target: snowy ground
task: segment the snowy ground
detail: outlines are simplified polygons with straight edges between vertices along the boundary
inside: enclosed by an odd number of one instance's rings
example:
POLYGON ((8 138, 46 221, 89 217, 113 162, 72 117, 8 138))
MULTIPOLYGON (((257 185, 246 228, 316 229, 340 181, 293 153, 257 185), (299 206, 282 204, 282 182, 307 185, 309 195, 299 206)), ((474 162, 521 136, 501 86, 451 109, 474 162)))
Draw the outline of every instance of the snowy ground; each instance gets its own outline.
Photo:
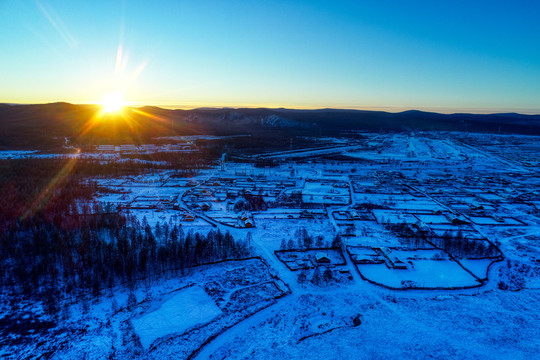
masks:
MULTIPOLYGON (((196 351, 207 339, 221 332, 266 307, 276 303, 276 299, 285 295, 288 289, 281 281, 271 274, 267 265, 258 258, 241 261, 234 261, 188 269, 185 275, 173 274, 150 284, 134 289, 136 304, 131 310, 127 308, 129 291, 121 285, 103 296, 64 302, 61 314, 57 317, 45 315, 40 302, 1 303, 0 308, 1 319, 0 326, 0 359, 38 358, 44 354, 53 359, 90 359, 117 358, 122 359, 159 358, 185 358, 196 351), (8 325, 17 330, 6 334, 5 330, 8 325)), ((3 299, 8 299, 8 294, 1 294, 3 299)))
POLYGON ((196 325, 207 323, 222 313, 211 298, 199 286, 194 286, 180 291, 171 298, 161 304, 160 308, 131 320, 135 332, 138 336, 144 348, 148 349, 154 340, 164 336, 175 333, 181 333, 190 328, 196 325))
POLYGON ((471 287, 478 286, 480 283, 476 278, 466 271, 455 262, 448 260, 416 260, 412 266, 408 264, 408 268, 404 270, 389 269, 385 264, 367 265, 358 265, 359 272, 367 279, 375 283, 384 285, 393 288, 411 287, 434 288, 471 287))
POLYGON ((306 294, 280 302, 266 318, 252 323, 240 333, 223 340, 209 359, 303 359, 307 358, 324 360, 359 359, 529 359, 537 358, 540 341, 538 334, 540 295, 539 290, 528 290, 520 293, 494 291, 470 295, 444 295, 440 293, 425 293, 419 296, 389 292, 385 295, 368 292, 306 294), (355 327, 352 320, 359 315, 362 323, 355 327))
POLYGON ((333 149, 307 149, 303 152, 266 154, 275 159, 341 153, 350 157, 351 161, 319 159, 299 163, 283 160, 278 167, 260 169, 248 164, 228 164, 223 171, 215 167, 189 179, 174 178, 166 171, 131 178, 97 179, 98 183, 115 191, 98 195, 97 200, 123 206, 124 212, 154 227, 158 224, 181 225, 185 233, 191 230, 205 233, 212 229, 228 230, 237 239, 249 239, 256 252, 264 259, 208 266, 135 290, 139 304, 132 310, 125 309, 127 294, 125 288, 89 301, 87 312, 79 301, 71 303, 68 318, 55 327, 35 303, 2 304, 0 308, 0 356, 7 358, 36 358, 46 353, 57 359, 85 358, 152 359, 321 359, 535 359, 540 345, 540 256, 539 169, 528 165, 538 163, 537 137, 497 137, 497 145, 490 144, 491 135, 425 134, 368 134, 367 147, 339 139, 333 149), (326 284, 298 283, 298 271, 291 271, 273 253, 285 244, 300 247, 297 236, 302 227, 327 246, 340 231, 346 245, 373 248, 401 248, 392 252, 408 269, 393 269, 384 264, 355 265, 347 252, 343 252, 346 263, 339 268, 353 280, 326 284), (390 225, 406 224, 424 231, 427 237, 441 238, 445 233, 464 233, 464 238, 493 242, 503 253, 504 259, 449 258, 435 259, 425 254, 444 251, 422 244, 426 250, 415 250, 414 241, 397 233, 390 225), (243 213, 232 209, 242 191, 272 199, 298 192, 308 205, 305 209, 295 203, 276 205, 249 213, 256 226, 249 228, 235 226, 243 213), (26 319, 42 327, 29 335, 15 334, 8 325, 16 321, 26 324, 26 319), (375 283, 407 290, 392 290, 363 280, 361 275, 375 283), (35 339, 29 345, 20 343, 21 335, 35 339), (444 288, 440 290, 409 289, 413 283, 422 288, 444 288), (195 221, 186 220, 186 213, 195 216, 195 221), (210 210, 201 209, 209 203, 210 210), (452 290, 472 286, 477 288, 452 290))

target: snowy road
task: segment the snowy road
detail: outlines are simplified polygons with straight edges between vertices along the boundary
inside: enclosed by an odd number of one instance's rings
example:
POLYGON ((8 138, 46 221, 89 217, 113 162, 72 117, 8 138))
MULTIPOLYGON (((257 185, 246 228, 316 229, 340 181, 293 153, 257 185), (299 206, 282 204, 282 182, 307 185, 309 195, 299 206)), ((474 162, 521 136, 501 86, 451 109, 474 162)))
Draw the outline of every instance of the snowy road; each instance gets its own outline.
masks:
MULTIPOLYGON (((272 305, 261 311, 238 323, 225 331, 205 346, 193 357, 190 359, 212 359, 212 355, 223 346, 232 341, 237 337, 240 337, 248 333, 248 329, 255 327, 270 318, 274 317, 279 308, 283 307, 297 299, 297 296, 291 295, 279 300, 277 304, 272 305)), ((249 352, 248 348, 245 352, 249 352)))

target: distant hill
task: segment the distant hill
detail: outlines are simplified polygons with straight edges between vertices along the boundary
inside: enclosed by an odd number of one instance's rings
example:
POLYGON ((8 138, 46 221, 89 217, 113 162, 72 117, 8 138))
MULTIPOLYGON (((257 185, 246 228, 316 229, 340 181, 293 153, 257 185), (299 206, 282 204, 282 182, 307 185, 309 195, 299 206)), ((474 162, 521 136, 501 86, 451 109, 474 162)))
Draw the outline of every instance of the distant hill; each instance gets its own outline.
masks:
POLYGON ((98 119, 95 115, 100 111, 97 105, 75 105, 67 103, 52 103, 50 104, 26 105, 0 104, 0 149, 40 148, 63 145, 65 136, 81 144, 122 143, 144 143, 154 137, 177 135, 211 134, 218 135, 249 134, 262 136, 321 135, 326 136, 339 134, 345 131, 459 131, 540 135, 540 115, 527 115, 511 113, 497 114, 443 114, 413 110, 396 113, 378 111, 326 109, 314 110, 270 109, 264 108, 171 110, 151 106, 127 109, 124 116, 108 116, 98 119))

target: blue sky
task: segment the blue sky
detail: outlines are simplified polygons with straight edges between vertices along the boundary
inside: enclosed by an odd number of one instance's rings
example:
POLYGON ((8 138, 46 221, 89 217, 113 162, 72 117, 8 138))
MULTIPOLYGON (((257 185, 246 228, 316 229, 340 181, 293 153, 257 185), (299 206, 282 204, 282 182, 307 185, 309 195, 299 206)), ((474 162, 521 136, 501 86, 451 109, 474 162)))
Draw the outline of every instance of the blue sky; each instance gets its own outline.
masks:
POLYGON ((260 106, 310 108, 332 107, 399 110, 412 108, 449 112, 460 111, 485 112, 512 111, 540 114, 540 1, 203 1, 120 1, 0 0, 0 102, 37 103, 60 101, 79 103, 97 103, 105 93, 120 90, 127 101, 139 105, 147 104, 174 107, 225 106, 260 106))

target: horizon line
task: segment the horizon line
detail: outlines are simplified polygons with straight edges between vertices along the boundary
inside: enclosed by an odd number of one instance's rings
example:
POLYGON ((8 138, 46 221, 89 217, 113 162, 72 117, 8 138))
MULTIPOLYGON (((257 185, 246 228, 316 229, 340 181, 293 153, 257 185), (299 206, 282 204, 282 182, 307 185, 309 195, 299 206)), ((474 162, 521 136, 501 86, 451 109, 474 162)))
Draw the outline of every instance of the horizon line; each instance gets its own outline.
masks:
MULTIPOLYGON (((431 112, 449 115, 456 114, 466 114, 489 115, 509 113, 514 113, 522 115, 540 115, 540 109, 514 108, 510 108, 458 107, 452 107, 422 106, 418 107, 390 106, 321 106, 313 106, 279 105, 275 104, 265 105, 250 104, 236 105, 212 105, 176 104, 144 104, 127 102, 126 107, 138 108, 147 107, 155 107, 168 110, 222 110, 257 109, 280 110, 310 110, 314 111, 321 110, 345 110, 368 111, 377 111, 393 113, 399 113, 409 111, 431 112)), ((65 103, 75 105, 102 106, 97 103, 83 103, 64 101, 54 101, 50 102, 15 102, 0 102, 0 104, 16 106, 21 105, 45 105, 59 103, 65 103)))

